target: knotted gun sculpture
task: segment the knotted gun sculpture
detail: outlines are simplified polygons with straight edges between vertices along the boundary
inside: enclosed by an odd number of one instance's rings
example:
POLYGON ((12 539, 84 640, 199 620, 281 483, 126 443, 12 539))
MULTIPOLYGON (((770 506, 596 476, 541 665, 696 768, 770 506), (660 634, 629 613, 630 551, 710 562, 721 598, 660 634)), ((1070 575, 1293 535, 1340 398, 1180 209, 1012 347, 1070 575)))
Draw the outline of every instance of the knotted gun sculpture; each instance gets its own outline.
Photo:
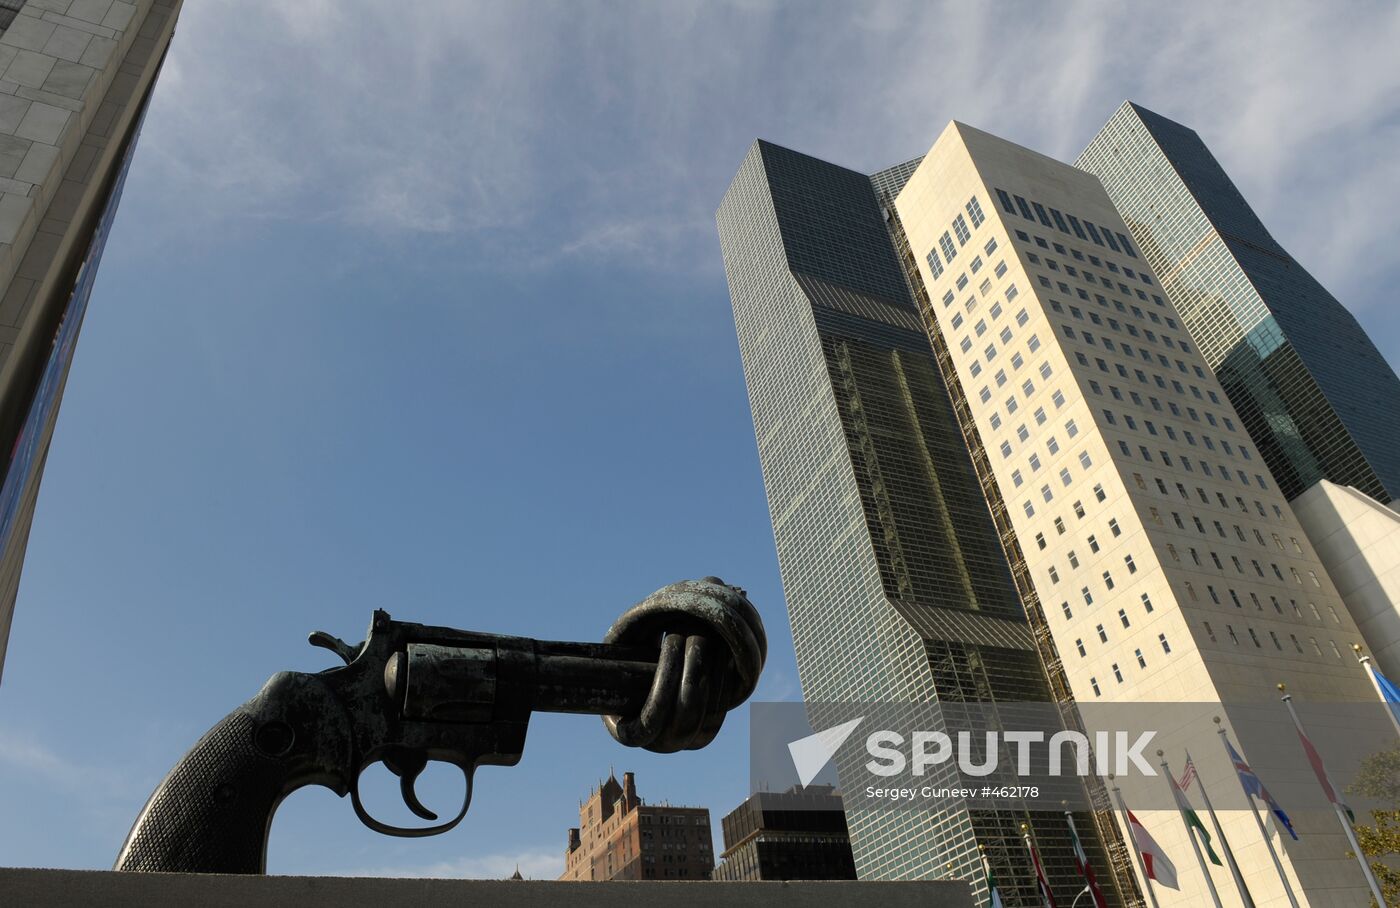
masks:
POLYGON ((318 630, 309 642, 336 652, 346 665, 315 673, 282 672, 273 676, 259 693, 212 728, 167 775, 139 815, 115 864, 119 871, 264 873, 269 826, 278 804, 297 788, 318 783, 351 800, 356 814, 371 829, 395 836, 427 836, 456 827, 469 807, 474 769, 480 765, 515 765, 521 756, 532 711, 598 714, 618 742, 662 753, 705 747, 718 732, 727 713, 753 693, 766 656, 766 637, 759 617, 742 590, 707 577, 666 586, 623 614, 599 644, 542 641, 400 622, 377 609, 365 641, 356 647, 318 630), (390 826, 369 815, 360 799, 359 778, 363 769, 379 761, 398 777, 406 806, 429 823, 439 818, 420 803, 413 784, 430 760, 456 764, 466 777, 466 796, 455 818, 419 829, 390 826))

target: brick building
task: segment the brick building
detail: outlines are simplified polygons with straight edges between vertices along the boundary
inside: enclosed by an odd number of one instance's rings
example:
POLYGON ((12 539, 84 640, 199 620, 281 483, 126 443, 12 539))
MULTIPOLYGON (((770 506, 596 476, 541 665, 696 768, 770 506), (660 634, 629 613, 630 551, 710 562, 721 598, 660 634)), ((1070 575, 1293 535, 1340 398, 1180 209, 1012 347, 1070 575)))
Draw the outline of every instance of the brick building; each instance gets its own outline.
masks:
POLYGON ((580 826, 568 830, 565 870, 559 880, 570 881, 669 879, 708 880, 714 865, 709 812, 705 808, 644 804, 637 794, 633 772, 626 772, 620 784, 614 775, 596 787, 579 809, 580 826))

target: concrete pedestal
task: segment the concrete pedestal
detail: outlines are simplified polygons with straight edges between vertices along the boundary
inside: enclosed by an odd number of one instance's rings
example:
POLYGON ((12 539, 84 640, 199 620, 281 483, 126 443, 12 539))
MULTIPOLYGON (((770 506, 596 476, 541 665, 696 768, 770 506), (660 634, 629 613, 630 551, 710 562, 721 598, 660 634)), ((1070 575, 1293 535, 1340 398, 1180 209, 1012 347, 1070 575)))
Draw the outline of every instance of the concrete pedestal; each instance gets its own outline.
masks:
POLYGON ((302 908, 346 908, 350 906, 413 906, 417 908, 488 906, 495 908, 620 908, 668 906, 679 908, 906 908, 975 908, 968 885, 957 881, 897 882, 626 882, 580 883, 420 879, 154 874, 0 868, 0 904, 36 908, 72 908, 77 905, 110 908, 302 908))

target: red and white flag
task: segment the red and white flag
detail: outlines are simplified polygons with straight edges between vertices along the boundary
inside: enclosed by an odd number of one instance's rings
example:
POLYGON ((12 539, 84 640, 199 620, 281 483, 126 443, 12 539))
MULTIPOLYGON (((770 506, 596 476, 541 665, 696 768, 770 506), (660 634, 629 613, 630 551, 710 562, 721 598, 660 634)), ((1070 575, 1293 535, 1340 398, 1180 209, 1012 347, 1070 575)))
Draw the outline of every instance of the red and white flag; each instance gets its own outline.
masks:
POLYGON ((1083 879, 1090 894, 1095 908, 1107 908, 1107 901, 1096 879, 1095 872, 1084 851, 1071 815, 1066 811, 1066 817, 1071 835, 1077 869, 1083 879))
POLYGON ((1182 777, 1178 780, 1178 787, 1183 791, 1188 791, 1195 780, 1197 776, 1196 768, 1188 752, 1186 756, 1186 763, 1184 768, 1182 777))
POLYGON ((1040 857, 1034 846, 1027 836, 1027 844, 1033 863, 1041 898, 1046 908, 1058 908, 1044 871, 1040 857))
POLYGON ((1127 814, 1132 834, 1143 861, 1148 878, 1174 890, 1179 890, 1176 868, 1159 845, 1129 810, 1127 814))
POLYGON ((1329 802, 1342 808, 1347 815, 1348 819, 1354 822, 1355 818, 1354 812, 1345 802, 1341 800, 1331 782, 1320 754, 1305 732, 1301 723, 1290 702, 1288 706, 1303 749, 1318 782, 1329 802))

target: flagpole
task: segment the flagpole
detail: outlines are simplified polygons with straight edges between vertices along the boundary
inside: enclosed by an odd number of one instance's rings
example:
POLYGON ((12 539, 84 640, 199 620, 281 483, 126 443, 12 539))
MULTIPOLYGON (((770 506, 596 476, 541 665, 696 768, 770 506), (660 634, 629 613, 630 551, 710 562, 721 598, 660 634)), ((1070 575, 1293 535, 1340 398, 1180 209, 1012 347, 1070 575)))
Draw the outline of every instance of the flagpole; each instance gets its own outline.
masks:
MULTIPOLYGON (((1084 859, 1085 867, 1080 870, 1085 875, 1085 886, 1076 896, 1071 904, 1071 908, 1077 905, 1079 898, 1086 893, 1091 893, 1091 900, 1097 908, 1098 902, 1092 897, 1093 885, 1090 881, 1089 874, 1092 870, 1088 866, 1088 854, 1084 851, 1084 859)), ((1064 812, 1070 831, 1077 850, 1082 851, 1082 844, 1078 836, 1071 812, 1066 805, 1064 812)), ((1075 859, 1078 860, 1078 853, 1075 859)))
MULTIPOLYGON (((1332 799, 1332 805, 1373 896, 1378 905, 1385 905, 1385 900, 1378 883, 1359 845, 1350 822, 1336 799, 1332 799)), ((1281 683, 1277 686, 1282 695, 1281 699, 1285 704, 1300 735, 1307 736, 1293 705, 1291 695, 1286 692, 1286 686, 1281 683)), ((1322 771, 1325 775, 1325 766, 1322 771)))
POLYGON ((1048 880, 1044 880, 1043 873, 1031 839, 1031 829, 1029 823, 1022 823, 1021 827, 1023 834, 1023 839, 1032 862, 1032 867, 1036 877, 1036 886, 1039 893, 1039 900, 1045 908, 1055 908, 1047 899, 1044 883, 1048 886, 1048 880))
POLYGON ((989 908, 1003 908, 1003 902, 993 874, 991 868, 985 845, 979 845, 979 854, 988 892, 989 908))
POLYGON ((1365 654, 1360 644, 1353 644, 1352 648, 1377 694, 1397 731, 1397 735, 1400 735, 1400 709, 1393 705, 1382 689, 1370 657, 1365 654))
POLYGON ((1133 832, 1131 821, 1128 817, 1128 811, 1122 799, 1120 790, 1114 783, 1114 776, 1110 775, 1110 789, 1114 799, 1122 813, 1123 820, 1128 830, 1130 846, 1145 885, 1145 889, 1152 908, 1160 908, 1153 887, 1153 882, 1147 871, 1140 846, 1133 832))
POLYGON ((1187 818, 1181 807, 1181 802, 1176 796, 1175 782, 1162 750, 1158 750, 1157 755, 1162 759, 1161 766, 1164 772, 1176 806, 1201 871, 1204 877, 1215 908, 1223 908, 1223 906, 1204 859, 1199 844, 1187 818))
MULTIPOLYGON (((1255 903, 1245 883, 1232 851, 1214 810, 1200 774, 1197 769, 1194 773, 1196 782, 1214 829, 1219 838, 1224 851, 1226 860, 1234 882, 1245 908, 1255 908, 1255 903)), ((1187 755, 1188 763, 1195 767, 1188 750, 1187 755)))
MULTIPOLYGON (((1244 786, 1243 779, 1240 784, 1250 806, 1250 812, 1265 843, 1281 882, 1289 901, 1291 908, 1300 908, 1299 904, 1276 851, 1260 817, 1254 798, 1244 786)), ((1222 726, 1220 716, 1215 716, 1214 721, 1217 726, 1217 732, 1229 759, 1230 752, 1226 732, 1222 726)))

